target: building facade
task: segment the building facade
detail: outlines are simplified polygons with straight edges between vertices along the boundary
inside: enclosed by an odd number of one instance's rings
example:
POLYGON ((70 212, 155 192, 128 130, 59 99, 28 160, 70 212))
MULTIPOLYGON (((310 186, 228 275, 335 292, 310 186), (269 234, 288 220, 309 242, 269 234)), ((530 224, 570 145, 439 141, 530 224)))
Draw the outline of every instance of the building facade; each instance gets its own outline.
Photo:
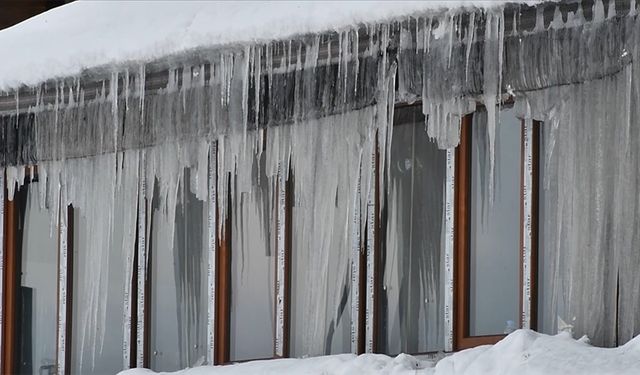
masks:
POLYGON ((305 34, 271 42, 207 47, 152 61, 117 64, 31 86, 14 87, 0 95, 0 158, 3 168, 2 326, 2 373, 108 374, 133 366, 169 371, 202 364, 219 364, 256 359, 350 353, 423 354, 454 351, 495 342, 517 328, 587 335, 596 346, 621 346, 640 332, 639 222, 640 137, 638 121, 640 30, 635 1, 583 1, 528 5, 508 3, 486 8, 435 9, 319 34, 305 34))

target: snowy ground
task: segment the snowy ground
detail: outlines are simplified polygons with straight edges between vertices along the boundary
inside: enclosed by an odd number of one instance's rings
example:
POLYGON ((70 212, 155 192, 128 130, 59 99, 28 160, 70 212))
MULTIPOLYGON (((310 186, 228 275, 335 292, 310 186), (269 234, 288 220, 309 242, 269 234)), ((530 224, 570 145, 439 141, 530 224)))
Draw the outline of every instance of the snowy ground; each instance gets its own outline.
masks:
MULTIPOLYGON (((402 354, 394 358, 383 355, 372 354, 357 356, 348 354, 302 359, 289 359, 258 361, 226 366, 202 367, 185 370, 173 373, 177 375, 201 375, 218 374, 233 375, 256 374, 276 374, 280 375, 293 374, 418 374, 441 375, 496 375, 507 374, 530 375, 578 374, 582 375, 627 374, 640 374, 640 336, 618 348, 606 349, 591 346, 586 338, 575 340, 567 333, 552 336, 541 334, 528 330, 518 330, 494 346, 484 346, 459 352, 445 358, 436 363, 402 354)), ((122 375, 148 375, 156 373, 145 369, 134 369, 119 373, 122 375)))

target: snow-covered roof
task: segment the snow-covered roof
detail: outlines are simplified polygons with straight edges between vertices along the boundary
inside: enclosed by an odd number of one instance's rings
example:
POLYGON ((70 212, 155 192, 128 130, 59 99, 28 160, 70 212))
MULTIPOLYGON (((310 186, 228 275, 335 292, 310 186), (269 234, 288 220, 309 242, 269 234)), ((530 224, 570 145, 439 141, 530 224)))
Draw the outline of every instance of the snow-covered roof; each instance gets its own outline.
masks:
POLYGON ((23 85, 33 85, 51 78, 73 76, 93 67, 136 61, 146 61, 196 48, 288 38, 300 34, 339 30, 356 24, 377 22, 428 11, 463 7, 488 8, 515 2, 533 4, 540 0, 494 1, 485 0, 421 1, 179 1, 155 1, 93 0, 74 2, 42 14, 0 32, 0 52, 2 59, 0 66, 0 91, 23 85))

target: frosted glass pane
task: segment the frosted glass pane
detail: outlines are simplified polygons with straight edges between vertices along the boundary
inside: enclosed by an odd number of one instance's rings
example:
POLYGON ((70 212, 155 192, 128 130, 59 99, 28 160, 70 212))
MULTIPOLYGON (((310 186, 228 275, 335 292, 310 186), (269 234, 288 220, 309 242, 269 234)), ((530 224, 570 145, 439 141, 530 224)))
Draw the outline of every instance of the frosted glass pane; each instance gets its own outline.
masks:
POLYGON ((500 114, 500 123, 496 126, 495 148, 494 198, 491 202, 490 175, 490 154, 488 143, 486 113, 476 113, 472 126, 471 210, 470 247, 470 335, 474 336, 498 334, 503 334, 508 326, 513 327, 519 323, 520 260, 519 243, 520 237, 521 123, 515 116, 514 109, 505 109, 500 114))
POLYGON ((57 300, 57 235, 55 226, 51 221, 51 212, 40 207, 38 191, 38 183, 33 182, 27 185, 26 204, 22 237, 21 289, 19 295, 21 299, 19 316, 18 331, 20 342, 19 360, 21 374, 45 374, 54 369, 56 354, 57 300))
MULTIPOLYGON (((150 307, 151 311, 150 338, 150 364, 152 369, 158 371, 172 371, 203 364, 206 354, 207 318, 207 294, 206 221, 205 203, 200 201, 187 189, 180 188, 176 205, 175 217, 168 218, 159 201, 154 196, 153 220, 150 248, 151 286, 150 307)), ((188 170, 182 183, 189 182, 188 170)))
POLYGON ((382 278, 383 288, 381 299, 380 351, 388 354, 429 352, 443 349, 444 316, 443 303, 444 283, 442 279, 442 240, 446 151, 438 149, 437 145, 431 141, 426 133, 421 107, 397 110, 394 124, 391 154, 390 180, 387 201, 388 210, 385 247, 383 254, 384 273, 382 278))
MULTIPOLYGON (((274 352, 274 339, 275 253, 274 224, 272 202, 269 197, 269 181, 266 176, 264 162, 266 157, 263 152, 259 160, 245 164, 247 168, 236 173, 253 177, 247 185, 234 183, 234 198, 232 214, 231 265, 231 276, 230 357, 232 361, 272 357, 274 352)), ((244 179, 239 175, 238 179, 244 179)))

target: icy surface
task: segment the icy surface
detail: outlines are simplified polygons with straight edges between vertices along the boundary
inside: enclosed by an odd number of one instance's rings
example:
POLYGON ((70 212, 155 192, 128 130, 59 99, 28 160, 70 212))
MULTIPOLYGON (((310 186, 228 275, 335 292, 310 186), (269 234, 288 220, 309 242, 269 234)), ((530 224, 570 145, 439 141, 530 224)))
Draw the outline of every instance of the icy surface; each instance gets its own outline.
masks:
MULTIPOLYGON (((215 367, 201 367, 180 371, 173 374, 190 375, 228 374, 232 375, 251 374, 373 374, 486 375, 504 374, 543 375, 568 375, 637 374, 640 369, 640 339, 636 339, 616 349, 604 349, 591 346, 586 338, 575 340, 565 333, 554 336, 539 334, 529 330, 517 330, 494 346, 483 346, 462 351, 441 359, 437 364, 429 360, 421 360, 406 354, 399 355, 395 358, 376 354, 366 354, 358 356, 348 354, 304 359, 281 359, 215 367)), ((149 375, 155 373, 145 369, 133 369, 119 373, 122 375, 149 375)))
MULTIPOLYGON (((256 1, 80 1, 55 9, 0 32, 0 53, 3 57, 3 63, 0 67, 0 90, 22 84, 32 85, 48 79, 76 75, 84 69, 103 65, 146 60, 200 47, 270 40, 301 34, 336 30, 357 24, 385 20, 427 10, 462 7, 460 6, 490 8, 505 2, 496 0, 457 0, 453 1, 344 1, 294 1, 280 2, 256 1)), ((519 1, 535 4, 535 0, 519 1)))
POLYGON ((639 163, 638 142, 640 138, 637 123, 640 113, 634 104, 638 99, 638 67, 634 65, 626 68, 617 75, 600 80, 577 85, 558 87, 533 93, 522 98, 520 103, 524 115, 544 121, 541 140, 541 232, 542 278, 541 312, 545 332, 568 330, 578 336, 587 334, 596 345, 614 346, 629 340, 640 331, 640 318, 636 312, 640 302, 639 280, 636 272, 640 259, 638 247, 640 208, 638 196, 639 163))
MULTIPOLYGON (((92 31, 97 21, 105 34, 78 41, 84 35, 70 33, 68 49, 51 42, 60 58, 87 63, 83 56, 67 56, 70 51, 84 51, 102 64, 133 58, 135 65, 110 65, 108 77, 93 83, 79 76, 24 89, 38 98, 27 106, 9 110, 0 117, 0 138, 10 200, 25 178, 25 166, 38 164, 40 196, 55 223, 68 204, 90 216, 87 238, 78 241, 96 257, 83 293, 90 312, 75 318, 84 330, 77 342, 86 343, 83 371, 102 356, 107 312, 103 297, 109 294, 109 250, 114 243, 115 198, 151 211, 152 199, 168 243, 174 243, 176 208, 186 188, 203 202, 215 183, 218 200, 208 208, 220 214, 214 231, 221 235, 228 225, 269 240, 266 209, 250 221, 237 215, 243 193, 253 192, 259 177, 268 180, 263 194, 273 201, 278 173, 284 172, 293 184, 295 269, 318 277, 296 281, 300 298, 294 301, 298 323, 292 330, 295 355, 349 352, 350 262, 361 239, 375 217, 372 192, 376 181, 393 196, 390 161, 395 103, 421 100, 428 134, 442 148, 452 149, 459 143, 460 118, 484 105, 496 135, 499 104, 511 94, 523 118, 544 121, 544 213, 543 256, 551 265, 544 268, 543 314, 554 332, 559 328, 589 334, 597 345, 621 345, 640 331, 637 313, 640 287, 634 273, 640 262, 634 243, 638 243, 637 150, 638 73, 640 24, 635 15, 597 1, 592 9, 575 8, 546 22, 541 11, 532 30, 519 30, 517 17, 507 17, 503 8, 442 11, 377 23, 355 26, 353 14, 340 26, 336 20, 351 13, 335 11, 343 6, 360 11, 358 3, 320 7, 317 3, 299 3, 298 13, 278 12, 278 35, 239 28, 266 5, 256 3, 250 11, 235 3, 222 3, 243 19, 230 29, 243 37, 226 39, 201 31, 208 43, 193 42, 198 33, 192 30, 164 46, 159 39, 136 44, 137 55, 128 56, 117 47, 113 57, 83 48, 103 43, 130 44, 112 36, 128 27, 154 30, 149 23, 164 20, 135 1, 119 9, 100 2, 77 2, 0 33, 0 40, 12 40, 13 33, 43 40, 44 21, 92 31), (140 60, 181 49, 233 42, 233 46, 188 62, 164 61, 170 66, 158 69, 140 60), (126 27, 118 28, 83 15, 82 9, 101 10, 110 21, 127 7, 134 7, 126 27), (268 38, 340 27, 337 33, 262 44, 252 43, 257 36, 268 38), (372 178, 372 156, 379 151, 379 175, 372 178), (309 17, 330 18, 332 22, 316 27, 309 17), (254 158, 265 158, 255 174, 254 158), (297 29, 286 22, 305 24, 297 29)), ((156 8, 171 15, 165 30, 183 30, 181 7, 192 9, 193 27, 219 27, 206 16, 210 2, 193 3, 163 3, 156 8)), ((50 75, 79 73, 80 66, 54 62, 49 47, 24 41, 10 50, 20 57, 24 50, 42 51, 50 75)), ((122 224, 130 230, 121 234, 126 278, 130 278, 136 218, 132 209, 122 224)), ((409 13, 442 3, 408 3, 398 8, 409 13)), ((39 76, 30 76, 34 83, 46 77, 27 61, 19 65, 39 76)), ((433 263, 425 264, 424 279, 439 279, 433 263)), ((124 305, 122 330, 125 341, 130 310, 124 305)), ((493 182, 494 156, 490 151, 488 179, 493 182)), ((374 9, 386 18, 396 14, 382 6, 374 9)), ((28 82, 13 64, 12 77, 28 82)), ((123 299, 132 292, 124 285, 123 299)))

